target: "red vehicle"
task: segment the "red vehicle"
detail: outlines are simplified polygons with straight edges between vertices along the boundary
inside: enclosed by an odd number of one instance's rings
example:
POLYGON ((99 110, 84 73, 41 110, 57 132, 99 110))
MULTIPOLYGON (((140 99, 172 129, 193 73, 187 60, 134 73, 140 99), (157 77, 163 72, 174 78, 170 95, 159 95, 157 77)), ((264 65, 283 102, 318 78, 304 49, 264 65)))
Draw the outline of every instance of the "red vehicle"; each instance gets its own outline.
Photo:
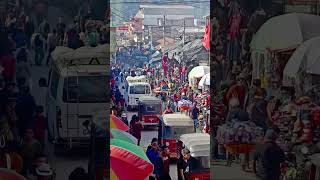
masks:
POLYGON ((174 113, 172 114, 166 114, 162 115, 162 116, 159 123, 159 132, 158 134, 159 144, 168 146, 170 154, 170 158, 174 159, 178 159, 181 151, 181 146, 179 143, 179 139, 180 135, 187 133, 191 133, 194 132, 193 121, 190 117, 184 114, 178 113, 174 113))
POLYGON ((161 100, 153 96, 144 96, 139 98, 138 107, 138 115, 144 126, 153 125, 157 125, 159 124, 159 120, 162 113, 162 104, 161 100))
POLYGON ((189 134, 185 134, 180 136, 180 140, 182 143, 182 147, 188 149, 189 149, 191 156, 192 157, 196 160, 189 171, 188 176, 188 180, 210 180, 210 135, 206 133, 191 133, 189 134))

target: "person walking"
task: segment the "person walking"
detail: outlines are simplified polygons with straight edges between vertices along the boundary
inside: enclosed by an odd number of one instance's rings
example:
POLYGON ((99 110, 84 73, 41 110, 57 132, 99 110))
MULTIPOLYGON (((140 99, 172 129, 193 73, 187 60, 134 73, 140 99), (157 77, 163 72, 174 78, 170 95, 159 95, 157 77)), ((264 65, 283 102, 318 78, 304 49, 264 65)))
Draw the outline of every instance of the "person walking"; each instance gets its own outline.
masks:
POLYGON ((141 133, 144 127, 138 117, 134 120, 134 123, 132 125, 132 135, 137 138, 137 141, 138 139, 137 145, 140 146, 141 137, 141 133))
POLYGON ((161 163, 161 167, 160 180, 171 180, 170 173, 170 159, 169 150, 167 146, 165 145, 163 145, 161 149, 162 149, 161 154, 160 152, 161 163))
POLYGON ((48 34, 47 42, 48 46, 47 51, 46 65, 48 65, 50 60, 51 54, 55 49, 58 44, 59 46, 59 39, 56 29, 52 29, 54 30, 52 32, 48 34))
POLYGON ((277 134, 274 129, 268 129, 265 135, 265 139, 263 144, 257 146, 256 151, 254 155, 253 168, 253 170, 257 177, 262 180, 280 180, 280 176, 281 174, 280 170, 280 166, 285 160, 285 155, 282 149, 276 144, 277 134))
POLYGON ((35 52, 35 65, 40 66, 41 66, 43 58, 44 58, 44 51, 45 41, 42 35, 38 33, 34 35, 33 46, 33 48, 35 52))
POLYGON ((188 175, 187 175, 189 171, 189 167, 188 169, 189 164, 188 162, 191 156, 190 153, 191 152, 187 149, 183 149, 181 153, 182 153, 182 155, 179 159, 177 163, 178 176, 178 180, 188 180, 188 175))
POLYGON ((200 113, 199 107, 198 109, 196 102, 195 104, 194 102, 194 105, 191 111, 191 118, 193 119, 194 127, 194 132, 196 132, 198 123, 198 117, 200 113))
POLYGON ((160 163, 160 159, 161 161, 160 154, 158 144, 158 140, 157 138, 153 138, 151 142, 151 146, 150 144, 147 149, 146 154, 152 164, 153 164, 154 168, 153 174, 154 175, 150 176, 149 180, 159 180, 160 178, 160 168, 161 170, 160 163))
POLYGON ((62 45, 63 43, 65 32, 66 25, 65 24, 63 21, 63 18, 60 16, 58 20, 58 23, 56 29, 57 27, 57 34, 59 41, 59 45, 62 45))

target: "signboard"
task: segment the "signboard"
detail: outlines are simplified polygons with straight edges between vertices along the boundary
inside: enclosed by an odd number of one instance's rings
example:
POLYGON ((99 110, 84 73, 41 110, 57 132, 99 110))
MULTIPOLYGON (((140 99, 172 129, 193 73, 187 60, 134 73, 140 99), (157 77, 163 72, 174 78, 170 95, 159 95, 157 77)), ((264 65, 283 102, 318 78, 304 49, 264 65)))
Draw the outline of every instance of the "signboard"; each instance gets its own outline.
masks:
POLYGON ((119 30, 129 31, 127 30, 129 29, 128 26, 120 26, 116 29, 119 30))

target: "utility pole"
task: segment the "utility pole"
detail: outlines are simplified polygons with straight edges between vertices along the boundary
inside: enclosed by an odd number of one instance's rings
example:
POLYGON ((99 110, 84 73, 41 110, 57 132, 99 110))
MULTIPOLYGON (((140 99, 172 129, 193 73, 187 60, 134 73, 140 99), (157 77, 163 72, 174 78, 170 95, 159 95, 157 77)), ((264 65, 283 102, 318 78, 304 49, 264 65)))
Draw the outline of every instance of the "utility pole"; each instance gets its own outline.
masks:
POLYGON ((163 45, 164 47, 166 43, 165 40, 165 23, 166 25, 165 13, 163 16, 163 45))
POLYGON ((185 43, 185 31, 186 27, 185 18, 183 20, 183 46, 185 43))

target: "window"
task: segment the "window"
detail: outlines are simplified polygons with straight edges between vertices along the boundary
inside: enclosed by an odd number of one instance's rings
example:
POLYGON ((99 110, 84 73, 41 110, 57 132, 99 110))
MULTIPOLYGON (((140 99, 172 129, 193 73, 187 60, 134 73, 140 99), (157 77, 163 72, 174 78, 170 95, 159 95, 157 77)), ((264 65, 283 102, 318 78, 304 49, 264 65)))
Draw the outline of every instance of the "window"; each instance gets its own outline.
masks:
POLYGON ((132 85, 134 86, 130 86, 130 94, 150 94, 150 86, 146 85, 132 85))
POLYGON ((66 102, 75 103, 79 102, 80 103, 105 103, 109 102, 107 84, 108 80, 108 76, 81 76, 77 77, 69 77, 64 79, 63 97, 63 101, 66 102))
POLYGON ((49 76, 50 86, 50 91, 51 95, 55 100, 57 97, 57 93, 59 82, 59 78, 60 78, 58 73, 53 69, 51 71, 51 75, 49 76))

